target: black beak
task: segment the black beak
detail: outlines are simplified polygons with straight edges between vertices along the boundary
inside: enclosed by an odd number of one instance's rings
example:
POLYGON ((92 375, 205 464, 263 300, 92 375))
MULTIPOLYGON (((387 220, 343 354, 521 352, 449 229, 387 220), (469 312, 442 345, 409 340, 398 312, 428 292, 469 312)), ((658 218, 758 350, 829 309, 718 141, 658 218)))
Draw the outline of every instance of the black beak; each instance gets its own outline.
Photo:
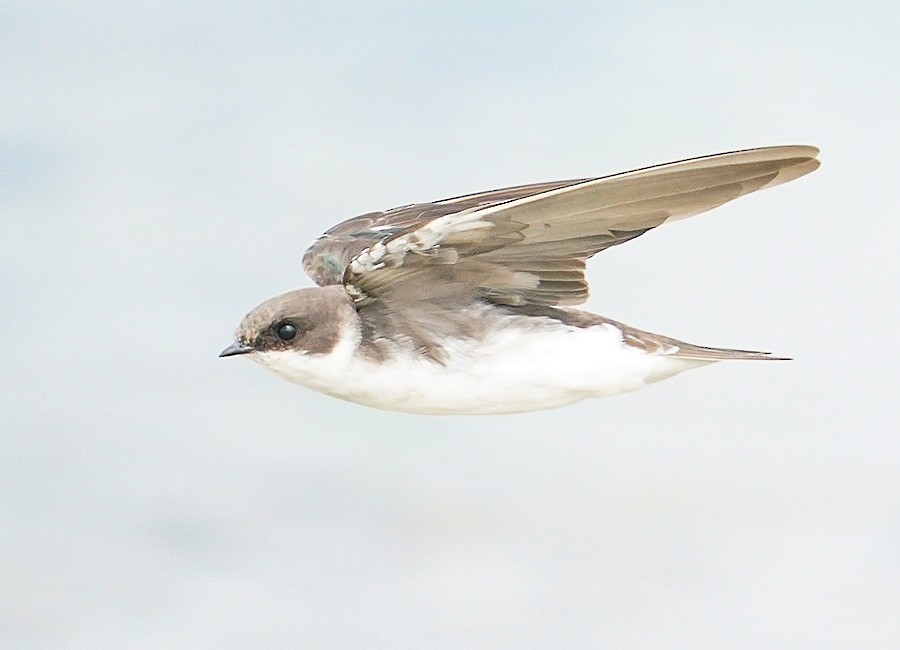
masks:
POLYGON ((220 358, 250 353, 254 351, 252 348, 238 341, 236 341, 226 348, 218 355, 220 358))

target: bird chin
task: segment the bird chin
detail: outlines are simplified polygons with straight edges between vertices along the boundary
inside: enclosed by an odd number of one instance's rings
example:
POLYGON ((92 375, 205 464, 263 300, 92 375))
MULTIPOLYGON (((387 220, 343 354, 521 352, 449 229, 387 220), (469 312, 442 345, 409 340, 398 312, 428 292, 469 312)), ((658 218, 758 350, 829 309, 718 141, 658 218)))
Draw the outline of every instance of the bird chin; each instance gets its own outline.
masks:
POLYGON ((315 363, 306 351, 298 350, 289 350, 285 351, 273 351, 261 352, 251 355, 253 361, 257 363, 286 380, 295 383, 307 386, 311 377, 316 374, 315 363))
POLYGON ((326 353, 318 353, 300 350, 289 350, 262 352, 254 355, 256 362, 286 380, 317 392, 352 401, 357 401, 353 396, 358 392, 352 379, 357 373, 367 371, 368 367, 360 368, 354 355, 357 338, 350 336, 344 338, 336 348, 326 353))

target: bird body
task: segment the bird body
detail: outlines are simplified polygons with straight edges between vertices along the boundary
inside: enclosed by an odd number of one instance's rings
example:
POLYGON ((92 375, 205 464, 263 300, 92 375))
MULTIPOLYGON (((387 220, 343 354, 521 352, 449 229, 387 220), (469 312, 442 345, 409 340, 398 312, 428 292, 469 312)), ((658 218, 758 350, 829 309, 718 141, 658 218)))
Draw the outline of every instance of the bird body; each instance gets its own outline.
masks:
POLYGON ((572 307, 587 299, 584 265, 593 254, 630 240, 663 223, 702 212, 747 193, 794 179, 817 168, 815 148, 794 146, 750 150, 689 160, 606 177, 515 187, 363 215, 337 225, 315 242, 304 256, 304 268, 320 286, 290 292, 264 302, 244 318, 235 341, 221 356, 244 354, 288 380, 329 395, 377 408, 427 414, 497 414, 545 409, 633 390, 692 368, 727 359, 775 359, 768 353, 697 346, 640 330, 572 307))
POLYGON ((407 346, 393 344, 378 355, 366 353, 361 321, 347 321, 329 354, 300 354, 287 350, 272 350, 252 356, 258 363, 290 381, 322 393, 371 407, 427 414, 495 414, 531 411, 558 407, 593 397, 602 397, 636 389, 715 359, 679 357, 674 346, 671 353, 650 352, 625 342, 623 326, 604 319, 584 328, 547 318, 507 314, 495 307, 485 306, 470 315, 481 323, 478 337, 457 337, 443 340, 443 356, 440 362, 407 346))

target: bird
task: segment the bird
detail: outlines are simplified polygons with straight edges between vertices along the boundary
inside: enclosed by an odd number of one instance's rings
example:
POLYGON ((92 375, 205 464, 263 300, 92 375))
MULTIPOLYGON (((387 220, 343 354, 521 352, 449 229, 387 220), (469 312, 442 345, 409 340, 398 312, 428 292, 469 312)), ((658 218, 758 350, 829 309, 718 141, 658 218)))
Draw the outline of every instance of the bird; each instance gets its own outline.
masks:
POLYGON ((330 228, 305 251, 301 265, 317 286, 298 289, 266 300, 243 317, 233 341, 219 356, 245 355, 285 379, 324 394, 377 409, 429 415, 481 415, 529 412, 631 391, 697 367, 729 360, 786 360, 766 352, 700 346, 652 333, 576 308, 587 300, 586 262, 595 254, 635 239, 660 225, 699 214, 749 193, 793 180, 818 168, 816 147, 795 145, 755 148, 693 158, 606 176, 515 186, 359 215, 330 228))

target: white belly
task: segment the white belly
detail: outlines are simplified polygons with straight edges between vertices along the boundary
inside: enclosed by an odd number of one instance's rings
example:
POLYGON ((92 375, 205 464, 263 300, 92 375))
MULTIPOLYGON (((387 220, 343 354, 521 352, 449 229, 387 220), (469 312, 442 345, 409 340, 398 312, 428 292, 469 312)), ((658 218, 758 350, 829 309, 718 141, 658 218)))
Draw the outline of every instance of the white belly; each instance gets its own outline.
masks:
POLYGON ((381 409, 430 414, 493 414, 523 412, 558 407, 589 398, 606 396, 633 390, 709 362, 650 354, 624 344, 619 328, 606 324, 585 329, 561 325, 552 328, 510 327, 498 328, 481 341, 455 340, 449 347, 449 358, 442 364, 409 353, 401 354, 386 362, 377 362, 356 354, 357 338, 348 334, 330 355, 304 355, 293 352, 267 352, 252 355, 255 360, 286 379, 322 393, 381 409))

